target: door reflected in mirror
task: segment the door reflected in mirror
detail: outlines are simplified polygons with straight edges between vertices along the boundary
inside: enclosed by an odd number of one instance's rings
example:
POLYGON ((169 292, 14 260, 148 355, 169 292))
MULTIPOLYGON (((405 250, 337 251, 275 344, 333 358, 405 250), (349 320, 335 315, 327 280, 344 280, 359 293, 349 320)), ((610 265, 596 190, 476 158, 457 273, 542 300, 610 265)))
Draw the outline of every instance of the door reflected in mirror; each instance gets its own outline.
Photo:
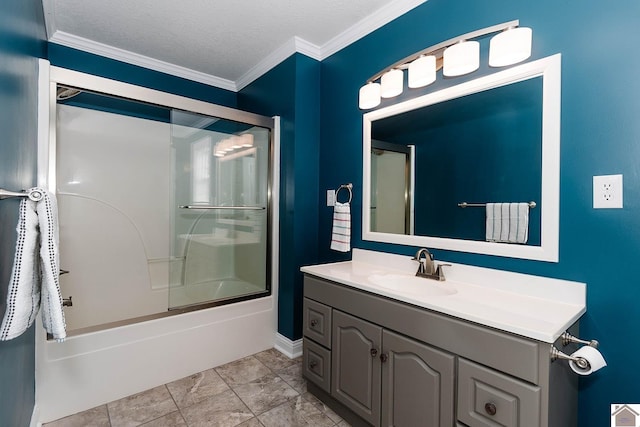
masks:
POLYGON ((414 234, 414 199, 413 193, 414 181, 414 146, 408 145, 394 144, 376 140, 372 140, 371 157, 371 203, 370 207, 371 223, 371 230, 384 233, 405 234, 414 234))

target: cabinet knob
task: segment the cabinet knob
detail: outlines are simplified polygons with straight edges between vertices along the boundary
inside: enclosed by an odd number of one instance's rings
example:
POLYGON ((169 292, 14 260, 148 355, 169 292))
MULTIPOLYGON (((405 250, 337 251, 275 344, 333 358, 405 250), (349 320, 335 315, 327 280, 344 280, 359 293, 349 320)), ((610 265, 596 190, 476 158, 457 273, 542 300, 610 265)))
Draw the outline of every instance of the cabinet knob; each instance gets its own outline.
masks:
POLYGON ((380 355, 380 359, 382 363, 383 363, 387 362, 388 358, 388 355, 384 353, 383 353, 380 355))
POLYGON ((374 348, 373 347, 370 351, 371 357, 376 357, 378 353, 378 350, 374 348))
POLYGON ((487 414, 493 416, 497 413, 497 409, 494 403, 486 403, 484 407, 487 414))
POLYGON ((310 322, 310 326, 312 327, 316 327, 318 324, 319 323, 317 319, 312 319, 310 322))
POLYGON ((313 370, 318 364, 319 363, 315 360, 311 360, 310 362, 309 360, 309 369, 313 370))

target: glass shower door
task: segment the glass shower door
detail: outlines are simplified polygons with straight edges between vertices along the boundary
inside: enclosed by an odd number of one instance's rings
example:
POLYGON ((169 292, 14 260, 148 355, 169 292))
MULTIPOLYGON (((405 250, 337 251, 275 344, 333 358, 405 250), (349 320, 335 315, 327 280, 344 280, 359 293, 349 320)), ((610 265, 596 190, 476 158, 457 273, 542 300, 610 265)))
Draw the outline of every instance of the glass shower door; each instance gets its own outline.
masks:
POLYGON ((270 257, 268 241, 270 138, 269 129, 218 118, 174 110, 171 121, 173 182, 171 231, 172 235, 169 296, 169 308, 174 309, 203 304, 235 301, 270 293, 270 257))

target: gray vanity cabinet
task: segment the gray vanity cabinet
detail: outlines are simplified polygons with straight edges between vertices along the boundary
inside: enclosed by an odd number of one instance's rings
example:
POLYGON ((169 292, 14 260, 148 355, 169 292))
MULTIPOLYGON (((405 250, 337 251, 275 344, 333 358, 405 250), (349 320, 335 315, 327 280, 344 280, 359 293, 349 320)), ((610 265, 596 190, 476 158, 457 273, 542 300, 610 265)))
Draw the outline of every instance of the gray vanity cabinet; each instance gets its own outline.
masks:
POLYGON ((304 283, 303 346, 303 374, 307 381, 307 390, 327 404, 353 426, 503 427, 575 427, 577 423, 577 378, 565 363, 549 361, 550 344, 486 327, 306 274, 304 283))

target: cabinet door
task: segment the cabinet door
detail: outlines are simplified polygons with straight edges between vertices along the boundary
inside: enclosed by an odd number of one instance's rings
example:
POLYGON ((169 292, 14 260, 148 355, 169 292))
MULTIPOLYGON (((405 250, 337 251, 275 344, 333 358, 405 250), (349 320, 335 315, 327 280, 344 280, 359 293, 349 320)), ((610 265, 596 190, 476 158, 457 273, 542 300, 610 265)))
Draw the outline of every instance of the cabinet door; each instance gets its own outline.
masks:
POLYGON ((454 425, 454 384, 455 356, 384 329, 383 333, 382 376, 382 426, 409 427, 417 426, 448 427, 454 425))
POLYGON ((332 357, 332 377, 331 382, 332 396, 341 402, 365 420, 375 426, 380 426, 380 404, 381 382, 380 356, 382 333, 382 329, 378 326, 333 309, 332 357))

